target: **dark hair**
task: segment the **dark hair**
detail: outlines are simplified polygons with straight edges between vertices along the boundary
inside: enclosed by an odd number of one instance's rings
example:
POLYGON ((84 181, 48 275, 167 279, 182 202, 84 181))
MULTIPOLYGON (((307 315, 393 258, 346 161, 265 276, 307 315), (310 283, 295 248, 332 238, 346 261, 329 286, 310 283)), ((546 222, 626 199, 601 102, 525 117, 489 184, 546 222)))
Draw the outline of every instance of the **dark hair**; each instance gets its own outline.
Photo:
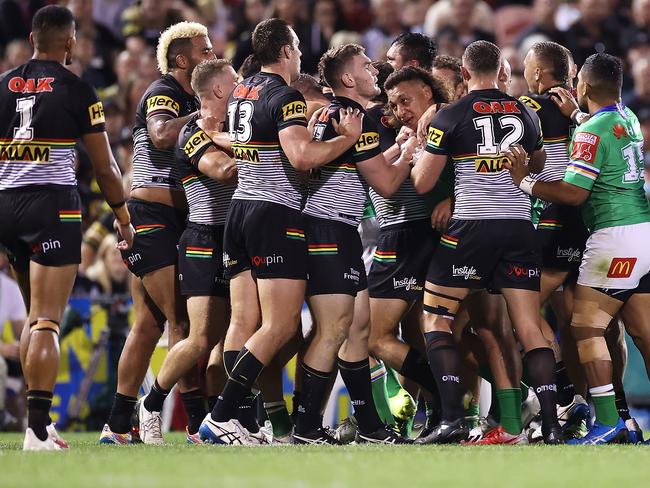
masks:
POLYGON ((357 44, 346 44, 337 48, 330 49, 322 55, 318 65, 319 76, 323 82, 333 89, 337 88, 340 83, 340 77, 349 61, 355 56, 365 53, 365 49, 361 46, 357 44))
POLYGON ((252 35, 252 43, 253 53, 257 58, 262 66, 279 62, 281 50, 284 46, 293 46, 293 40, 290 26, 283 20, 276 18, 271 18, 260 22, 255 28, 252 35))
POLYGON ((394 88, 400 83, 410 81, 420 81, 426 85, 431 89, 433 100, 436 103, 447 103, 450 99, 450 95, 448 89, 442 81, 434 77, 430 72, 414 66, 406 66, 392 73, 388 78, 384 84, 385 91, 388 91, 394 88))
POLYGON ((56 5, 49 5, 39 9, 34 15, 32 22, 32 33, 36 44, 41 45, 41 49, 52 42, 52 36, 60 34, 74 25, 74 19, 71 11, 64 7, 56 5))
POLYGON ((551 69, 551 74, 554 80, 561 82, 565 82, 569 76, 569 60, 566 49, 559 44, 551 41, 542 41, 534 44, 531 48, 532 51, 538 60, 551 69))
POLYGON ((418 62, 420 67, 427 70, 431 69, 433 60, 436 55, 437 49, 435 41, 425 35, 418 33, 413 33, 409 32, 401 34, 392 42, 391 46, 399 46, 399 51, 404 61, 406 62, 414 60, 418 62))
POLYGON ((377 95, 370 100, 376 102, 387 103, 388 98, 384 86, 384 84, 389 75, 394 72, 394 68, 387 62, 383 61, 375 61, 371 63, 373 67, 378 70, 377 79, 377 84, 381 90, 380 94, 377 95))
POLYGON ((249 54, 243 62, 239 70, 240 75, 244 78, 248 78, 260 72, 261 68, 261 64, 255 54, 249 54))
POLYGON ((619 58, 605 53, 598 53, 592 55, 587 58, 581 69, 583 77, 588 84, 595 90, 598 95, 609 97, 620 97, 623 75, 622 63, 619 58))
POLYGON ((316 78, 308 74, 301 73, 298 78, 298 79, 291 83, 291 87, 296 89, 301 92, 301 93, 305 99, 312 99, 316 97, 325 99, 325 96, 323 94, 322 87, 316 78))
POLYGON ((199 97, 203 95, 208 87, 211 80, 228 66, 232 66, 229 60, 223 59, 212 59, 210 60, 205 60, 199 63, 194 69, 191 76, 191 86, 194 91, 199 97))
POLYGON ((191 38, 176 38, 170 41, 167 52, 167 57, 168 69, 173 69, 178 68, 176 61, 176 57, 179 55, 187 55, 189 50, 191 49, 191 38))
POLYGON ((478 73, 497 73, 501 64, 501 51, 496 45, 488 41, 482 40, 478 40, 467 46, 463 55, 463 62, 468 70, 478 73))
POLYGON ((432 69, 444 69, 449 70, 453 72, 453 84, 455 88, 457 86, 464 81, 462 76, 461 65, 461 61, 457 58, 452 56, 446 55, 439 55, 434 58, 432 69))

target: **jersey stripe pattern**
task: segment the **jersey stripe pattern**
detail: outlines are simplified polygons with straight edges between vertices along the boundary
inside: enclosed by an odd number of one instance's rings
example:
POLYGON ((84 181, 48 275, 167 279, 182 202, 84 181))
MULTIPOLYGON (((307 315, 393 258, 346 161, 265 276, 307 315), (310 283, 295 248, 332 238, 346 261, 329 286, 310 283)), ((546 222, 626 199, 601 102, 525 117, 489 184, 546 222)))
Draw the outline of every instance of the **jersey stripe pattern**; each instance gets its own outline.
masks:
POLYGON ((425 150, 433 154, 451 156, 455 170, 455 203, 453 218, 459 220, 504 219, 531 220, 531 203, 529 197, 514 185, 508 171, 503 168, 504 157, 502 152, 511 145, 520 143, 529 154, 542 148, 541 128, 538 116, 521 102, 495 89, 472 91, 466 96, 441 110, 434 118, 429 129, 425 150))
POLYGON ((385 198, 380 195, 370 188, 369 193, 380 227, 382 228, 402 223, 425 219, 429 217, 423 196, 417 193, 410 178, 407 178, 393 195, 389 198, 385 198))
POLYGON ((172 75, 166 74, 151 84, 140 101, 136 113, 136 119, 133 134, 134 148, 132 178, 132 189, 151 187, 182 190, 181 180, 177 166, 174 162, 174 148, 164 149, 155 148, 147 129, 147 121, 153 116, 164 116, 170 118, 184 117, 199 110, 199 102, 197 97, 186 92, 172 75))
POLYGON ((198 127, 197 123, 198 115, 196 115, 181 129, 176 150, 176 161, 189 208, 188 220, 194 223, 208 225, 224 225, 227 213, 234 190, 234 186, 227 186, 201 173, 198 168, 198 163, 207 150, 212 147, 216 147, 203 130, 198 127))
POLYGON ((280 204, 296 210, 301 209, 307 179, 291 165, 279 142, 279 131, 295 125, 307 126, 306 114, 307 106, 300 92, 288 86, 282 77, 275 74, 262 72, 244 80, 236 86, 229 98, 227 124, 238 169, 238 183, 233 199, 263 201, 280 204))
POLYGON ((106 131, 103 107, 92 87, 55 61, 30 60, 26 63, 0 76, 0 190, 24 187, 30 185, 59 185, 76 186, 75 165, 75 143, 82 135, 106 131))
MULTIPOLYGON (((381 154, 377 127, 370 117, 364 117, 362 124, 362 133, 356 144, 335 160, 313 171, 309 183, 307 202, 303 213, 317 217, 342 222, 356 227, 360 222, 362 218, 368 190, 368 185, 358 170, 357 163, 363 162, 381 154)), ((339 109, 350 107, 358 109, 365 114, 363 107, 354 101, 343 97, 335 97, 317 123, 314 129, 314 139, 320 141, 329 140, 337 136, 331 121, 339 118, 339 109)))

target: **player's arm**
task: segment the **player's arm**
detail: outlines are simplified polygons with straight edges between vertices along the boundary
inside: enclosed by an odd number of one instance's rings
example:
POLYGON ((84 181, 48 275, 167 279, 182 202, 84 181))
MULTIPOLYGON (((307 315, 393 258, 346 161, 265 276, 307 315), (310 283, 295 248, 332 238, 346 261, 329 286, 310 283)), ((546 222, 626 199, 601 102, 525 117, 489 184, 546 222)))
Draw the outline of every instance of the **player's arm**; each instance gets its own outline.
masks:
POLYGON ((555 87, 550 89, 551 99, 558 107, 564 116, 569 118, 577 125, 584 123, 590 119, 590 114, 581 111, 577 102, 571 93, 563 87, 555 87))
POLYGON ((589 197, 591 186, 587 184, 580 186, 574 182, 562 181, 545 182, 534 180, 530 175, 530 169, 526 162, 527 155, 524 149, 520 146, 513 146, 505 153, 510 163, 505 163, 504 167, 510 171, 514 184, 527 194, 538 197, 545 201, 565 205, 570 205, 575 206, 580 205, 589 197))
POLYGON ((177 141, 181 128, 185 125, 194 114, 192 114, 182 117, 175 117, 165 114, 151 116, 147 118, 147 130, 154 146, 158 149, 172 149, 177 141))
POLYGON ((454 139, 453 135, 456 117, 450 111, 449 105, 439 110, 434 117, 427 131, 426 144, 423 152, 416 162, 411 172, 411 179, 416 190, 419 194, 423 194, 433 189, 439 179, 448 160, 448 154, 450 154, 450 147, 454 139))
POLYGON ((212 116, 202 117, 197 120, 197 124, 215 144, 220 148, 232 152, 232 141, 228 132, 223 132, 223 122, 218 121, 216 117, 212 116))
POLYGON ((539 149, 532 153, 528 162, 528 165, 530 172, 540 174, 544 168, 546 160, 546 154, 544 149, 539 149))
POLYGON ((447 162, 447 155, 443 154, 435 154, 425 151, 415 164, 411 172, 411 179, 416 190, 420 195, 432 190, 438 181, 447 162))
POLYGON ((222 151, 212 145, 201 156, 197 163, 198 170, 203 174, 226 185, 237 185, 237 168, 235 160, 222 151))
POLYGON ((401 146, 401 153, 397 160, 391 164, 386 160, 385 156, 381 153, 369 159, 357 163, 357 168, 369 185, 384 198, 388 198, 394 194, 407 177, 411 168, 410 164, 413 157, 414 151, 417 146, 417 139, 414 136, 401 146))

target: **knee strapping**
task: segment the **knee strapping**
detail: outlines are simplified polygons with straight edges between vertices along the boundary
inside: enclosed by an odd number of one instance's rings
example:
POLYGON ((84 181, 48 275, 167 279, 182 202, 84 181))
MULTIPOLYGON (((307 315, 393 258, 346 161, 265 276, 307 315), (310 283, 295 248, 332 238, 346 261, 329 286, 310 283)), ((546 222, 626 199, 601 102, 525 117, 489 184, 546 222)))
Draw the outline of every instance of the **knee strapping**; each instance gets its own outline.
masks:
POLYGON ((436 292, 425 287, 423 308, 427 312, 447 318, 454 319, 460 305, 460 299, 452 296, 436 292))
POLYGON ((60 331, 60 324, 56 321, 44 318, 40 318, 29 324, 30 330, 30 334, 37 331, 51 331, 58 335, 59 335, 60 331))
POLYGON ((577 340, 577 346, 580 363, 585 364, 594 361, 611 361, 611 357, 604 337, 592 337, 587 339, 577 340))
POLYGON ((574 305, 574 310, 571 323, 573 327, 577 327, 596 328, 606 330, 613 317, 600 308, 598 302, 587 300, 575 300, 574 305))

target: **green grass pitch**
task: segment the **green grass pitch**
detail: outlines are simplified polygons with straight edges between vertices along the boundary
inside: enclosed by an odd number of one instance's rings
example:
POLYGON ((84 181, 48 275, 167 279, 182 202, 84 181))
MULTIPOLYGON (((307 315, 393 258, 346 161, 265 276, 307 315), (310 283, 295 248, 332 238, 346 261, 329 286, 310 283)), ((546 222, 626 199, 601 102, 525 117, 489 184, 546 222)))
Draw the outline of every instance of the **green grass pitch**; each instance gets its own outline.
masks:
POLYGON ((650 446, 603 446, 599 447, 547 446, 513 446, 485 447, 441 446, 367 446, 319 447, 275 446, 252 448, 186 445, 181 434, 166 435, 168 445, 157 447, 139 445, 131 446, 98 446, 98 433, 68 434, 64 436, 72 446, 69 452, 21 452, 22 434, 0 434, 0 488, 34 487, 61 488, 84 487, 165 488, 278 487, 344 487, 367 488, 387 487, 398 488, 408 487, 449 488, 461 487, 582 488, 606 487, 621 488, 650 486, 650 446))

